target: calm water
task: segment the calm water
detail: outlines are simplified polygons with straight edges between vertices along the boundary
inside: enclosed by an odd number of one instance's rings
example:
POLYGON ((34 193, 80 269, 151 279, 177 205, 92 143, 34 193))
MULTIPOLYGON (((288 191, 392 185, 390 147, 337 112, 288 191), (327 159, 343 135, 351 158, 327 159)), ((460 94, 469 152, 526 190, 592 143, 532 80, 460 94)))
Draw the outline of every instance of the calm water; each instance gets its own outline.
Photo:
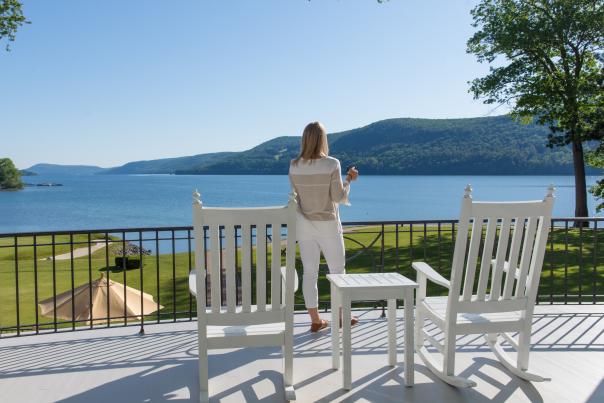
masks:
MULTIPOLYGON (((112 176, 40 176, 23 178, 29 183, 55 182, 62 183, 63 187, 29 187, 19 192, 0 192, 0 233, 28 231, 66 230, 126 227, 178 226, 191 225, 191 193, 197 187, 206 206, 253 206, 286 204, 289 190, 288 176, 185 176, 163 175, 116 175, 112 176)), ((341 208, 342 221, 425 219, 448 219, 457 218, 464 187, 468 183, 473 184, 475 200, 516 200, 539 199, 545 195, 547 184, 552 183, 558 188, 554 216, 574 216, 574 191, 573 176, 364 176, 354 183, 351 195, 352 206, 341 208)), ((590 194, 589 207, 591 215, 595 215, 595 202, 590 194)), ((588 177, 588 183, 593 184, 597 177, 588 177)))

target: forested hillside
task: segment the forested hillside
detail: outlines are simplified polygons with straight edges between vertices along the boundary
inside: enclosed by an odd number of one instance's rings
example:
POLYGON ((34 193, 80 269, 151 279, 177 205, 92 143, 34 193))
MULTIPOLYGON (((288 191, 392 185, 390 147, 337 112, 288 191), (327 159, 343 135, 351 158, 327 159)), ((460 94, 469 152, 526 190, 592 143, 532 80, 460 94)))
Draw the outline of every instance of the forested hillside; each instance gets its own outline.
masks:
MULTIPOLYGON (((421 119, 405 118, 384 120, 359 128, 329 135, 330 153, 341 160, 343 167, 352 164, 356 164, 362 174, 385 175, 451 175, 456 174, 479 175, 552 175, 573 173, 571 150, 567 147, 547 148, 548 128, 532 124, 523 125, 506 116, 462 119, 421 119)), ((290 160, 299 154, 300 136, 283 136, 275 138, 244 152, 224 152, 200 154, 191 156, 131 162, 121 166, 109 169, 87 166, 66 166, 46 164, 39 164, 27 169, 38 174, 282 174, 286 174, 290 160)), ((587 174, 599 174, 601 170, 587 166, 587 174)))
MULTIPOLYGON (((380 121, 360 128, 329 135, 331 154, 341 160, 343 166, 355 163, 364 174, 408 175, 434 174, 572 174, 571 152, 568 148, 550 149, 546 147, 548 131, 545 127, 517 123, 507 116, 490 117, 465 119, 392 119, 380 121)), ((176 171, 181 174, 286 174, 290 159, 298 154, 300 138, 293 136, 273 139, 252 149, 223 158, 214 163, 176 171)))
POLYGON ((195 166, 198 169, 202 169, 206 166, 236 153, 228 152, 215 153, 201 154, 192 156, 160 159, 159 160, 137 161, 128 163, 122 166, 108 169, 102 172, 104 174, 172 174, 179 170, 185 170, 195 166))
POLYGON ((102 172, 106 169, 97 166, 81 165, 65 165, 57 164, 39 163, 28 168, 25 170, 34 173, 38 175, 88 175, 97 174, 102 172))

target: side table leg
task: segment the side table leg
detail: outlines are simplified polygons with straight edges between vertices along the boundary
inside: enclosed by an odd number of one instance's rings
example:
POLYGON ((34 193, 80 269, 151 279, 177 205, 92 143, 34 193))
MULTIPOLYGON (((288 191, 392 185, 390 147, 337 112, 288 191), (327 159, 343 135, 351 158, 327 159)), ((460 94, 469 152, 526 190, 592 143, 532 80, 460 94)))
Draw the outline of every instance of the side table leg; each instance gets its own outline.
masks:
POLYGON ((338 290, 332 283, 331 286, 331 322, 330 326, 332 347, 332 368, 336 370, 340 368, 340 338, 338 321, 339 321, 340 298, 338 290))
POLYGON ((413 290, 405 291, 404 302, 404 329, 405 337, 404 355, 405 357, 404 368, 405 386, 413 386, 414 382, 414 313, 413 290))
POLYGON ((388 362, 390 366, 395 366, 397 359, 396 355, 397 351, 396 334, 396 299, 388 299, 388 311, 387 315, 388 327, 388 362))
POLYGON ((350 321, 351 311, 351 301, 349 297, 345 295, 341 295, 342 311, 342 333, 343 355, 343 388, 347 390, 351 390, 351 325, 350 321))

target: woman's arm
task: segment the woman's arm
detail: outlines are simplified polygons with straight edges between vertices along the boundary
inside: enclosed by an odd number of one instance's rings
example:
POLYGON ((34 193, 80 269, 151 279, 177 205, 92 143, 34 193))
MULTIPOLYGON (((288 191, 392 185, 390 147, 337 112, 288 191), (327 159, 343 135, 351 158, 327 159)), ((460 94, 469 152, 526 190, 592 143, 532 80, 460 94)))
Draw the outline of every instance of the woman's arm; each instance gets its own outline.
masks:
POLYGON ((288 172, 288 177, 290 182, 291 188, 293 193, 295 194, 296 201, 300 206, 300 197, 293 180, 290 172, 289 174, 288 172))
POLYGON ((338 160, 337 167, 331 172, 330 194, 331 200, 336 203, 341 203, 346 205, 350 205, 349 198, 348 198, 350 190, 350 182, 348 181, 342 182, 341 166, 338 160))

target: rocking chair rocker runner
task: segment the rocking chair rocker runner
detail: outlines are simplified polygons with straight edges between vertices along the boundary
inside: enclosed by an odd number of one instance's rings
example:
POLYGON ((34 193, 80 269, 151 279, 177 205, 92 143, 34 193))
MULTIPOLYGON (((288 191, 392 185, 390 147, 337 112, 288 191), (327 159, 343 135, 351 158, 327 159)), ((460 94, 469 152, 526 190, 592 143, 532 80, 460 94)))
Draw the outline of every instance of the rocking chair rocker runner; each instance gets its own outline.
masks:
POLYGON ((207 402, 209 398, 208 387, 208 349, 247 347, 281 346, 283 350, 285 399, 296 400, 293 384, 293 319, 294 295, 298 282, 295 266, 296 242, 295 236, 296 202, 292 194, 286 207, 247 208, 236 209, 228 208, 208 208, 203 207, 196 190, 193 194, 193 211, 195 246, 195 269, 189 276, 190 292, 197 297, 200 401, 207 402), (281 267, 281 226, 287 226, 286 255, 286 266, 281 267), (241 306, 236 303, 237 283, 235 279, 240 265, 241 281, 241 306), (267 227, 271 227, 271 265, 267 268, 267 227), (206 271, 210 272, 210 307, 206 307, 206 271), (252 251, 255 246, 256 253, 255 276, 255 291, 252 284, 252 251), (226 270, 226 284, 221 287, 221 267, 226 270), (226 306, 222 306, 221 296, 222 287, 226 291, 226 306), (237 260, 239 247, 241 252, 239 264, 237 260), (256 243, 252 242, 254 232, 256 243), (226 247, 221 254, 223 243, 226 247))
POLYGON ((512 202, 474 202, 471 196, 472 188, 468 185, 465 190, 455 244, 450 281, 446 279, 424 262, 413 262, 412 267, 416 270, 419 286, 417 297, 415 337, 416 351, 428 368, 441 379, 455 387, 470 387, 476 385, 473 381, 454 375, 456 336, 468 334, 485 334, 486 342, 501 363, 516 376, 531 381, 541 381, 550 380, 528 371, 531 329, 534 307, 539 284, 554 200, 554 189, 551 184, 543 201, 512 202), (447 297, 426 297, 427 279, 450 290, 447 297), (445 335, 442 343, 424 330, 424 318, 429 319, 445 335), (515 361, 504 351, 498 340, 500 336, 518 351, 515 361), (442 366, 438 363, 424 345, 425 339, 443 355, 442 366), (518 333, 517 340, 509 333, 518 333), (496 249, 493 257, 493 248, 497 238, 496 249))

